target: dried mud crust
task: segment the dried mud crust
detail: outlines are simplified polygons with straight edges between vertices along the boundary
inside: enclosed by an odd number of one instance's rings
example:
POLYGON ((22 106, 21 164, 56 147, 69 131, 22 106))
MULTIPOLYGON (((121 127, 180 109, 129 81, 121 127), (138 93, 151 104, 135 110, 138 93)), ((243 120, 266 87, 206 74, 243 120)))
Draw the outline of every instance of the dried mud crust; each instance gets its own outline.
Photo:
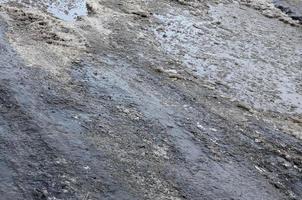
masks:
MULTIPOLYGON (((299 116, 258 110, 239 99, 232 100, 226 94, 233 94, 234 88, 225 86, 223 82, 213 81, 199 75, 193 67, 205 66, 210 62, 222 64, 226 61, 217 56, 199 63, 189 63, 201 54, 198 49, 217 52, 214 42, 236 38, 239 46, 247 44, 245 40, 250 35, 235 33, 238 29, 226 23, 228 13, 233 10, 245 17, 249 15, 268 22, 259 11, 228 1, 209 2, 203 1, 189 1, 185 4, 178 1, 103 1, 88 0, 90 16, 71 24, 60 22, 44 13, 34 14, 21 8, 16 13, 2 10, 0 46, 3 50, 0 56, 2 71, 0 75, 1 131, 0 137, 2 158, 0 165, 4 172, 0 174, 0 191, 5 199, 167 199, 273 199, 300 199, 302 195, 301 187, 302 149, 301 142, 298 138, 301 127, 299 116), (68 27, 70 32, 59 32, 53 43, 47 43, 49 35, 43 39, 43 32, 56 32, 68 27), (46 26, 35 25, 36 21, 48 22, 46 26), (289 128, 297 132, 297 137, 292 136, 289 128), (290 120, 285 121, 283 116, 288 116, 290 120), (192 43, 195 38, 198 44, 192 43), (187 58, 182 52, 188 53, 187 58), (184 27, 182 22, 188 22, 184 27)), ((274 18, 269 22, 295 33, 299 30, 274 18)), ((234 43, 225 46, 227 52, 238 46, 234 43)), ((250 23, 257 30, 266 23, 250 23)), ((244 62, 243 58, 236 57, 237 61, 244 62)), ((258 32, 254 32, 256 38, 260 37, 258 32)), ((260 59, 261 55, 255 54, 255 58, 260 59)), ((242 25, 248 30, 253 27, 242 25)), ((293 33, 293 40, 299 38, 293 33)))

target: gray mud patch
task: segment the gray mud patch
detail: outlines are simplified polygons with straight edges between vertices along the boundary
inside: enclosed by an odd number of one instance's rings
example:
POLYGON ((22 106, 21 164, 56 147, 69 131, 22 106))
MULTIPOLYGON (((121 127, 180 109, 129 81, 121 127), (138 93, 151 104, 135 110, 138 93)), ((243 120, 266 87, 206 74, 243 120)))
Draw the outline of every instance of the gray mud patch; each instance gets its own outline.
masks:
POLYGON ((31 1, 23 0, 0 0, 0 3, 4 3, 15 4, 31 8, 39 9, 41 10, 49 13, 55 17, 65 21, 73 21, 77 19, 79 17, 88 15, 87 14, 87 12, 86 1, 84 0, 35 0, 31 1))
POLYGON ((268 19, 253 9, 233 4, 214 6, 203 16, 190 12, 195 8, 172 1, 152 0, 148 1, 134 0, 117 1, 107 0, 92 0, 94 14, 74 23, 65 23, 32 9, 15 8, 13 4, 5 7, 0 27, 0 145, 0 169, 0 193, 4 199, 33 199, 120 200, 153 199, 159 200, 242 199, 301 199, 301 173, 302 165, 301 142, 273 124, 266 123, 257 112, 253 115, 226 99, 219 97, 218 92, 253 103, 261 103, 262 108, 267 105, 284 111, 289 103, 283 106, 268 102, 273 91, 288 98, 287 91, 293 93, 292 99, 301 93, 301 71, 300 67, 301 59, 300 30, 274 19, 268 19), (204 87, 208 81, 214 84, 214 90, 204 87), (5 19, 8 29, 4 29, 5 19))
POLYGON ((211 6, 209 12, 210 19, 205 20, 201 17, 192 15, 189 11, 181 10, 174 10, 168 11, 163 15, 155 15, 160 25, 155 29, 155 34, 163 49, 166 54, 174 56, 176 61, 191 70, 199 77, 211 83, 224 95, 234 99, 242 101, 250 106, 261 110, 288 113, 302 113, 302 97, 300 81, 302 76, 300 67, 302 63, 302 39, 300 30, 277 20, 268 18, 250 8, 238 5, 219 5, 217 6, 211 6))

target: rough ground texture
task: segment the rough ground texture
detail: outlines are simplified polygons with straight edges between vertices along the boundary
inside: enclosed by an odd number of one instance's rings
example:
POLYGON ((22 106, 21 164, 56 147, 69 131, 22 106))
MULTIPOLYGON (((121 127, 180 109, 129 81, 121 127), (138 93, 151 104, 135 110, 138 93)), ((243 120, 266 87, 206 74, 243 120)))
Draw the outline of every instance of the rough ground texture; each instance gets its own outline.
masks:
POLYGON ((71 22, 66 22, 54 17, 44 7, 26 6, 12 1, 1 5, 0 32, 0 187, 1 199, 11 200, 75 200, 116 199, 120 200, 149 199, 191 200, 244 199, 256 200, 302 199, 302 50, 302 29, 300 23, 266 0, 253 1, 159 0, 126 0, 122 1, 102 0, 88 0, 88 15, 71 22))

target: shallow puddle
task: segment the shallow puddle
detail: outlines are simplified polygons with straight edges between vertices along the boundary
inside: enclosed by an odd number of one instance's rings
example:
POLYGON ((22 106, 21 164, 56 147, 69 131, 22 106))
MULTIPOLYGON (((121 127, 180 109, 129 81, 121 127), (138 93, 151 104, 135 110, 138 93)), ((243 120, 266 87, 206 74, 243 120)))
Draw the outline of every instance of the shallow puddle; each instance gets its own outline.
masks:
POLYGON ((40 9, 47 12, 56 17, 62 20, 67 21, 72 21, 76 20, 77 17, 82 16, 86 16, 87 14, 86 0, 0 0, 0 3, 14 3, 21 4, 22 6, 40 9))

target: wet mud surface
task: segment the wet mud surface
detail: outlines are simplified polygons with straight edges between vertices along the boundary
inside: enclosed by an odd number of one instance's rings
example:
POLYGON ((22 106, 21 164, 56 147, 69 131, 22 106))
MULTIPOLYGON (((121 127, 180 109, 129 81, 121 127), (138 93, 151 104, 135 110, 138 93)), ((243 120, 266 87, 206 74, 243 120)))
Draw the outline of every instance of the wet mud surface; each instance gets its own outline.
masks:
POLYGON ((289 28, 284 32, 285 25, 281 22, 272 20, 264 16, 260 16, 251 8, 242 9, 239 5, 219 5, 217 6, 211 6, 209 10, 209 15, 212 19, 204 23, 198 15, 197 17, 181 9, 177 10, 173 9, 167 11, 164 15, 156 16, 161 24, 156 33, 158 39, 165 50, 166 53, 172 55, 186 66, 195 72, 195 74, 212 82, 220 84, 220 90, 225 95, 230 95, 230 91, 234 90, 231 96, 241 100, 250 105, 259 109, 286 112, 296 112, 301 114, 302 110, 301 80, 302 74, 301 68, 302 62, 302 46, 301 29, 289 28), (200 44, 204 44, 201 49, 200 44), (289 34, 294 37, 288 37, 289 34), (249 20, 249 24, 245 22, 249 20))
POLYGON ((268 1, 184 1, 134 1, 87 0, 87 15, 73 20, 61 20, 39 7, 18 5, 11 2, 2 4, 0 10, 0 161, 0 193, 3 199, 63 200, 126 199, 165 199, 177 200, 224 199, 297 199, 302 199, 302 91, 301 78, 302 26, 268 1))
POLYGON ((287 14, 292 18, 295 20, 300 21, 298 22, 302 23, 302 2, 298 0, 274 0, 273 2, 275 6, 287 14))

